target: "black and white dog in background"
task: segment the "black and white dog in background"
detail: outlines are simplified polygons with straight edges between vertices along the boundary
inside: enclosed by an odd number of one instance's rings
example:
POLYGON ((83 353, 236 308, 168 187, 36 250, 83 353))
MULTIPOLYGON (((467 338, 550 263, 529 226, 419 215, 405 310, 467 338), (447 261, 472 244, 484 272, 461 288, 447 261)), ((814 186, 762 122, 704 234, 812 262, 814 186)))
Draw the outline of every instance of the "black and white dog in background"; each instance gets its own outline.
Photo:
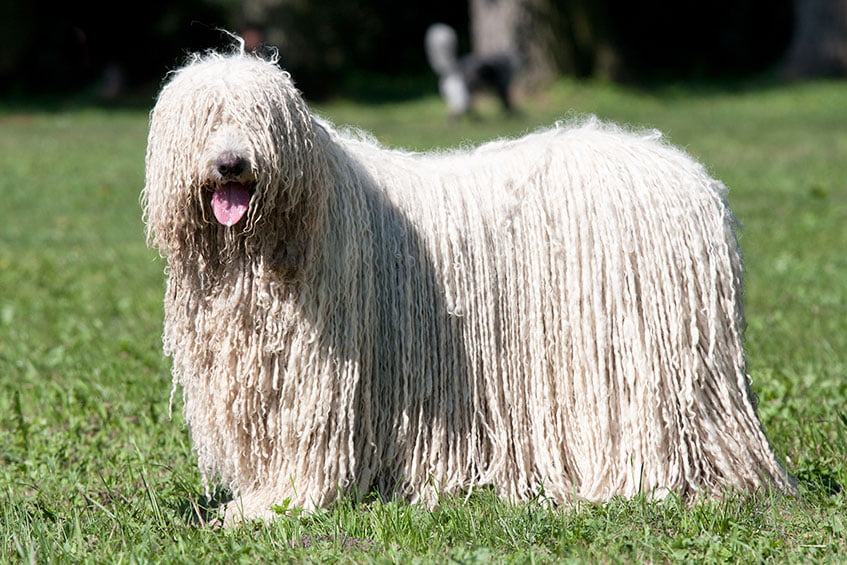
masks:
POLYGON ((451 117, 456 118, 468 112, 471 107, 472 97, 476 92, 487 89, 493 91, 499 98, 506 112, 511 112, 513 107, 510 94, 510 88, 520 64, 520 54, 514 51, 506 51, 482 55, 471 53, 457 57, 457 36, 454 29, 444 23, 435 23, 428 28, 425 38, 425 50, 430 65, 439 77, 439 91, 446 103, 451 117))

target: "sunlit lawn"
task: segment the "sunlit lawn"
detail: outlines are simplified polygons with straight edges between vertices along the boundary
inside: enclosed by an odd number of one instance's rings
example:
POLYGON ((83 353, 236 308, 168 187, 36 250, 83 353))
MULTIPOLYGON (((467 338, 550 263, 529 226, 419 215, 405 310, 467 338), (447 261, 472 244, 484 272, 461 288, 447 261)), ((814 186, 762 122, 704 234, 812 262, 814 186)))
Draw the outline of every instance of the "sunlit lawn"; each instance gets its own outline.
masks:
POLYGON ((471 144, 492 137, 518 135, 560 119, 575 120, 588 112, 638 128, 658 128, 700 160, 730 187, 730 202, 744 226, 741 239, 746 261, 749 371, 760 399, 759 414, 776 450, 800 482, 801 498, 741 497, 687 509, 676 502, 616 501, 607 505, 553 509, 543 504, 509 505, 482 491, 467 501, 448 499, 433 511, 398 503, 343 504, 307 517, 284 516, 275 525, 247 525, 232 532, 205 527, 192 518, 204 497, 177 399, 171 419, 169 364, 161 355, 163 262, 145 246, 137 195, 142 187, 147 110, 72 109, 48 111, 0 111, 0 561, 190 562, 231 561, 553 561, 565 559, 600 561, 847 561, 847 555, 847 376, 847 83, 827 82, 786 86, 670 87, 641 91, 600 84, 562 81, 546 92, 522 99, 520 115, 504 119, 492 100, 484 103, 477 118, 451 123, 433 94, 399 103, 369 104, 342 100, 318 106, 316 111, 338 123, 370 130, 383 144, 417 150, 471 144))

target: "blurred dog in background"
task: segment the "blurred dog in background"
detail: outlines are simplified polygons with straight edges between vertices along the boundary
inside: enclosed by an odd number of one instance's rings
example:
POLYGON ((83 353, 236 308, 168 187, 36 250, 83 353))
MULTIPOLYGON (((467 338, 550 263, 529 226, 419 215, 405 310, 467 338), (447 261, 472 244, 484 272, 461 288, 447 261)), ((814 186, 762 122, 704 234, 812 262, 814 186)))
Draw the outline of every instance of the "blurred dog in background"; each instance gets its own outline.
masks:
POLYGON ((513 80, 520 67, 521 55, 515 51, 507 51, 481 55, 470 53, 458 58, 457 37, 454 28, 442 23, 435 23, 428 28, 425 38, 425 50, 430 65, 439 77, 439 91, 447 105, 450 116, 455 119, 471 111, 473 95, 480 91, 489 90, 496 94, 506 112, 512 112, 513 108, 510 91, 513 80))

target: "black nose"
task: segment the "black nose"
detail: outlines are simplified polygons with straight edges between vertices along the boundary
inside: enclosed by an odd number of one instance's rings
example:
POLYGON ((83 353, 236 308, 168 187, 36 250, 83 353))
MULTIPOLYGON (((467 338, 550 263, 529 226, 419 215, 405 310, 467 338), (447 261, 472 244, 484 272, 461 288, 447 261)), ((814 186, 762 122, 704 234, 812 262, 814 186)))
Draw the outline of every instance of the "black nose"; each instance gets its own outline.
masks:
POLYGON ((241 175, 245 170, 247 166, 247 161, 243 158, 237 155, 231 154, 224 154, 215 161, 215 166, 219 174, 223 177, 233 177, 241 175))

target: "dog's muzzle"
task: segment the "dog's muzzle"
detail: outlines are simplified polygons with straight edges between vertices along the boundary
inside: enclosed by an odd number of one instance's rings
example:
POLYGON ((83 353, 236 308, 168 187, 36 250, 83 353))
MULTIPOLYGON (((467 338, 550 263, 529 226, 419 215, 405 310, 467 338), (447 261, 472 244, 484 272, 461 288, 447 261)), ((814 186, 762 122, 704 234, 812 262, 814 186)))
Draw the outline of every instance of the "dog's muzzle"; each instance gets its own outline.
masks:
POLYGON ((213 164, 215 175, 218 180, 214 187, 214 193, 211 200, 211 205, 216 219, 225 226, 232 226, 239 222, 246 215, 254 187, 253 179, 250 173, 250 165, 248 161, 239 155, 231 153, 225 153, 215 160, 213 164))

